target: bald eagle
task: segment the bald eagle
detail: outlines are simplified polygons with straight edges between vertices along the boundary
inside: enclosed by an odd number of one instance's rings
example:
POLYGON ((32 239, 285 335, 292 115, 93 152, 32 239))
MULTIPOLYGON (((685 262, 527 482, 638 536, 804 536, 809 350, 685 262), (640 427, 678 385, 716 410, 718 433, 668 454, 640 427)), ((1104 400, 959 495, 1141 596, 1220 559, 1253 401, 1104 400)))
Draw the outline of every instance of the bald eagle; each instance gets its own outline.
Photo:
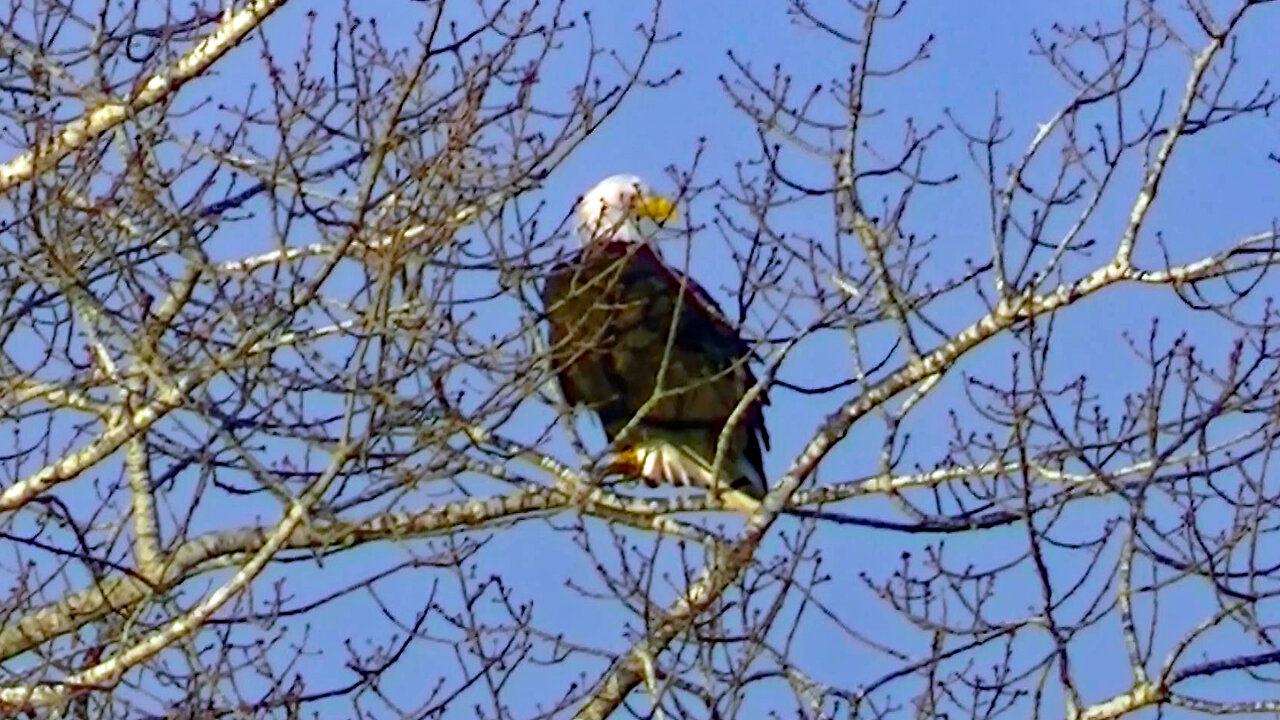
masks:
POLYGON ((635 176, 619 175, 602 181, 583 196, 576 210, 576 225, 584 247, 551 270, 541 295, 549 325, 550 358, 564 399, 571 406, 583 405, 598 415, 613 451, 606 459, 608 470, 638 477, 653 487, 660 483, 705 486, 730 500, 739 493, 757 501, 767 494, 762 455, 769 443, 762 410, 768 400, 763 391, 747 402, 730 433, 719 473, 712 475, 718 441, 727 421, 757 380, 748 365, 751 349, 702 286, 662 261, 648 241, 654 233, 642 231, 674 216, 674 205, 635 176))

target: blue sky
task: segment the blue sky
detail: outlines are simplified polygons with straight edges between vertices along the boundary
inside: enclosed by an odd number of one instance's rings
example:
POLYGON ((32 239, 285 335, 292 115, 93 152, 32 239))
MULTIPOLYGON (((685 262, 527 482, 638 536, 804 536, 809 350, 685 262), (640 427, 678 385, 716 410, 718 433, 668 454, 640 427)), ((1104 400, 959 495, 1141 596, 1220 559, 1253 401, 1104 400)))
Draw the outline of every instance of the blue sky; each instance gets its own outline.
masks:
MULTIPOLYGON (((732 181, 735 164, 758 154, 755 130, 723 94, 717 77, 734 72, 725 54, 731 50, 764 71, 781 62, 800 88, 845 74, 849 50, 788 22, 781 4, 712 1, 667 4, 664 26, 683 34, 656 58, 655 74, 679 68, 682 76, 668 87, 639 94, 548 181, 539 197, 557 219, 579 193, 605 175, 626 171, 649 178, 661 189, 668 166, 685 169, 702 141, 706 145, 698 179, 732 181)), ((944 108, 972 128, 982 129, 990 119, 997 95, 1011 135, 1003 161, 1012 162, 1041 123, 1071 96, 1043 61, 1030 55, 1032 28, 1118 16, 1118 3, 937 2, 911 6, 900 21, 884 26, 872 61, 889 63, 910 53, 929 32, 937 35, 930 62, 871 88, 869 102, 884 113, 867 127, 871 138, 892 143, 907 116, 921 126, 947 122, 944 108)), ((1152 233, 1162 232, 1177 260, 1197 257, 1239 236, 1266 228, 1276 213, 1277 168, 1265 161, 1265 151, 1280 148, 1275 121, 1246 119, 1218 132, 1204 133, 1178 149, 1138 253, 1139 262, 1157 261, 1152 233)), ((1186 329, 1208 356, 1220 361, 1231 330, 1151 291, 1120 290, 1072 307, 1056 327, 1056 373, 1064 378, 1086 373, 1103 407, 1115 413, 1125 393, 1140 389, 1143 371, 1122 344, 1122 331, 1144 334, 1152 317, 1161 315, 1167 337, 1186 329)), ((538 602, 543 623, 619 651, 628 645, 606 604, 586 602, 563 590, 562 582, 586 572, 581 551, 547 527, 526 526, 494 540, 480 563, 538 602)), ((909 550, 918 559, 938 538, 824 527, 819 542, 834 580, 818 592, 861 631, 916 655, 926 653, 928 636, 908 627, 865 589, 859 573, 884 581, 909 550)), ((984 259, 990 252, 985 191, 955 131, 946 131, 935 145, 929 163, 938 173, 959 172, 959 182, 925 196, 909 220, 913 230, 937 234, 931 271, 945 277, 964 258, 984 259)), ((801 626, 799 654, 817 679, 855 688, 891 667, 812 617, 801 626)), ((1083 634, 1072 649, 1084 702, 1097 702, 1127 688, 1129 680, 1115 618, 1083 634)), ((789 465, 832 403, 777 391, 768 418, 775 440, 766 464, 775 478, 789 465)), ((942 461, 948 432, 937 424, 951 408, 970 420, 959 373, 955 373, 914 415, 914 440, 900 471, 942 461)), ((850 435, 819 473, 823 482, 852 478, 874 470, 882 427, 877 417, 868 417, 850 435)), ((994 566, 1026 545, 1022 529, 1012 528, 947 539, 947 556, 954 565, 994 566)), ((1236 88, 1253 85, 1277 66, 1280 53, 1262 39, 1280 32, 1280 12, 1260 12, 1242 41, 1236 88)), ((1164 600, 1155 657, 1162 660, 1169 643, 1213 611, 1214 600, 1191 583, 1164 600)), ((1099 242, 1096 263, 1112 250, 1140 175, 1137 164, 1128 165, 1107 208, 1085 234, 1099 242)), ((725 303, 737 279, 725 271, 723 243, 708 233, 696 238, 691 272, 725 303)), ((1040 590, 1025 568, 1004 577, 994 605, 1005 620, 1034 612, 1040 590)), ((785 367, 788 380, 817 383, 841 357, 841 344, 831 341, 803 348, 785 367)), ((600 38, 634 42, 633 27, 645 10, 612 3, 592 7, 600 38)), ((1010 343, 1001 340, 963 360, 962 370, 980 377, 1008 378, 1010 343)), ((1153 93, 1164 87, 1176 98, 1182 89, 1188 58, 1170 51, 1153 63, 1149 81, 1153 93)), ((1095 537, 1114 506, 1091 502, 1076 510, 1060 536, 1095 537)), ((831 228, 825 199, 794 213, 792 231, 821 236, 831 228)), ((968 295, 934 312, 935 320, 956 331, 977 317, 979 305, 968 295)), ((790 693, 779 683, 752 694, 752 711, 791 708, 790 693)), ((1229 698, 1258 690, 1219 678, 1196 689, 1229 698)), ((842 506, 860 514, 895 514, 888 502, 869 498, 842 506)), ((1031 633, 1018 643, 1014 656, 1025 658, 1046 651, 1045 637, 1031 633)), ((1057 553, 1065 584, 1080 568, 1080 554, 1057 553)), ((791 167, 803 178, 822 180, 825 167, 799 161, 791 167)), ((555 697, 560 686, 529 682, 530 700, 555 697)), ((709 221, 710 208, 696 205, 688 211, 693 222, 709 221)), ((907 680, 891 694, 903 701, 917 685, 907 680)), ((995 662, 1003 648, 994 645, 978 662, 995 662)), ((814 3, 839 18, 843 3, 814 3)), ((1223 650, 1225 639, 1203 646, 1223 650)), ((1050 713, 1062 704, 1046 700, 1050 713)))
MULTIPOLYGON (((789 22, 782 4, 706 0, 664 7, 664 26, 683 36, 660 50, 653 74, 679 69, 682 75, 668 87, 639 93, 534 194, 552 221, 562 217, 578 194, 604 176, 620 172, 639 173, 662 190, 670 165, 684 170, 704 142, 698 179, 732 181, 736 164, 759 153, 754 128, 721 91, 719 75, 733 75, 728 50, 766 72, 779 62, 801 88, 845 75, 849 49, 789 22)), ((929 62, 871 88, 868 101, 883 114, 868 123, 868 137, 892 147, 907 117, 922 127, 948 122, 944 109, 975 130, 987 126, 998 94, 1010 137, 1003 161, 1012 162, 1041 123, 1071 96, 1042 59, 1030 55, 1032 29, 1118 16, 1118 3, 1064 4, 980 1, 918 4, 882 29, 872 62, 893 63, 910 53, 930 33, 936 34, 929 62)), ((1161 231, 1177 259, 1197 257, 1239 236, 1265 228, 1276 214, 1277 167, 1264 161, 1266 150, 1280 150, 1280 134, 1274 121, 1247 118, 1220 131, 1204 133, 1178 149, 1143 239, 1138 261, 1155 260, 1153 234, 1161 231)), ((1124 394, 1141 388, 1143 370, 1123 346, 1122 331, 1144 334, 1152 317, 1162 315, 1166 333, 1188 330, 1207 356, 1220 358, 1231 330, 1149 290, 1116 291, 1071 308, 1056 327, 1055 373, 1063 379, 1085 373, 1105 410, 1118 411, 1124 394)), ((629 646, 615 607, 577 597, 564 583, 591 575, 584 553, 553 526, 569 523, 562 519, 497 532, 479 559, 480 574, 497 573, 534 606, 541 627, 618 652, 629 646)), ((860 573, 882 582, 899 566, 904 551, 919 559, 941 539, 827 526, 817 542, 832 578, 817 594, 866 634, 917 657, 927 652, 928 635, 911 628, 866 589, 860 573)), ((945 278, 963 258, 984 259, 991 253, 985 190, 959 136, 950 129, 941 134, 928 159, 935 173, 959 173, 956 184, 925 194, 908 220, 914 232, 937 235, 926 271, 945 278)), ((812 616, 801 625, 798 655, 816 679, 851 689, 893 667, 812 616)), ((944 412, 955 409, 968 429, 984 430, 967 409, 961 373, 953 373, 912 417, 913 441, 899 470, 933 466, 945 458, 948 436, 944 412)), ((1129 686, 1117 624, 1113 617, 1083 634, 1072 648, 1083 700, 1096 703, 1129 686)), ((773 478, 783 472, 839 397, 818 400, 777 391, 768 418, 775 442, 766 463, 773 478)), ((1024 548, 1026 533, 1015 527, 947 539, 946 557, 953 566, 993 567, 1024 548)), ((874 471, 883 425, 874 415, 861 422, 826 462, 818 477, 828 483, 874 471)), ((401 559, 409 548, 389 547, 330 558, 320 574, 292 572, 291 587, 303 597, 321 592, 332 579, 401 559)), ((1155 657, 1214 608, 1212 596, 1185 583, 1163 605, 1155 657)), ((1280 32, 1280 13, 1263 11, 1243 38, 1237 88, 1251 85, 1277 66, 1280 55, 1262 39, 1280 32)), ((841 342, 829 340, 805 346, 785 367, 784 378, 811 384, 846 373, 841 342)), ((1105 209, 1084 235, 1098 240, 1097 263, 1113 249, 1141 167, 1130 163, 1105 209)), ((599 39, 628 53, 638 47, 633 28, 648 9, 619 2, 591 6, 599 39)), ((691 272, 725 303, 737 279, 725 270, 723 241, 706 232, 695 239, 691 272)), ((1002 578, 992 614, 1009 620, 1035 611, 1040 589, 1024 567, 1002 578)), ((1002 339, 964 359, 960 370, 980 378, 1008 379, 1012 344, 1002 339)), ((556 699, 569 678, 563 669, 549 668, 517 679, 528 707, 556 699)), ((384 599, 408 613, 434 578, 423 570, 379 584, 384 599)), ((406 662, 387 679, 408 697, 447 656, 419 647, 420 660, 406 662)), ((328 611, 352 637, 386 632, 383 618, 356 611, 369 605, 353 599, 328 611)), ((1151 67, 1149 87, 1180 95, 1187 66, 1186 54, 1165 52, 1151 67)), ((1115 506, 1099 502, 1078 506, 1059 535, 1093 538, 1115 506)), ((788 230, 820 237, 831 232, 830 207, 821 199, 790 213, 788 230)), ((933 319, 954 332, 975 319, 981 308, 971 294, 964 294, 933 313, 933 319)), ((751 694, 751 713, 791 708, 790 692, 775 683, 751 694)), ((896 515, 888 501, 872 497, 841 506, 862 515, 896 515)), ((1023 661, 1047 649, 1045 636, 1027 633, 1013 651, 1023 661)), ((1081 569, 1079 553, 1053 553, 1065 583, 1081 569)), ((799 158, 789 166, 800 177, 821 183, 825 167, 799 158)), ((1256 690, 1222 678, 1205 690, 1230 696, 1256 690)), ((919 685, 911 679, 892 689, 892 697, 905 701, 919 685)), ((687 208, 692 223, 711 220, 706 203, 687 208)), ((1002 647, 974 655, 979 663, 998 661, 1002 647)), ((815 3, 815 7, 839 17, 843 3, 815 3)), ((575 69, 575 47, 556 62, 575 69)), ((603 666, 576 669, 592 680, 603 666)), ((394 11, 413 21, 413 4, 394 11)), ((678 583, 654 599, 669 602, 678 583)), ((780 551, 777 532, 764 552, 780 551)), ((1226 640, 1213 640, 1204 647, 1222 649, 1226 640)), ((599 527, 591 534, 602 543, 608 538, 599 527)), ((886 342, 872 331, 865 342, 886 342)), ((332 656, 318 666, 336 666, 332 656)))
MULTIPOLYGON (((652 74, 680 69, 680 77, 664 88, 640 91, 530 198, 546 202, 545 227, 564 216, 577 195, 607 174, 636 173, 667 189, 667 168, 686 169, 700 145, 704 150, 697 179, 732 181, 736 165, 759 154, 755 129, 723 93, 718 77, 735 73, 725 53, 731 51, 766 73, 779 62, 801 88, 845 76, 850 50, 788 20, 784 3, 667 0, 662 25, 682 37, 660 49, 652 74)), ((871 87, 868 103, 883 113, 867 125, 868 138, 892 148, 907 117, 922 127, 948 123, 944 108, 972 129, 987 126, 998 94, 1010 135, 1003 161, 1014 161, 1037 127, 1071 96, 1042 59, 1031 56, 1031 30, 1118 16, 1120 3, 945 2, 918 2, 881 31, 872 64, 891 64, 910 54, 929 33, 936 34, 929 62, 871 87)), ((1280 166, 1266 161, 1266 152, 1280 152, 1280 124, 1259 116, 1198 135, 1177 150, 1139 249, 1138 264, 1160 265, 1153 236, 1161 232, 1176 261, 1202 256, 1241 236, 1269 228, 1280 206, 1280 166)), ((1156 315, 1167 338, 1186 330, 1211 362, 1220 363, 1234 331, 1224 323, 1190 313, 1165 293, 1125 288, 1070 308, 1056 328, 1055 379, 1086 375, 1105 410, 1119 410, 1124 394, 1141 389, 1144 371, 1121 342, 1125 330, 1142 336, 1156 315)), ((540 628, 619 652, 631 644, 615 606, 578 597, 565 582, 591 576, 586 556, 562 530, 571 517, 480 533, 493 538, 478 557, 478 577, 499 574, 521 602, 532 602, 540 628)), ((906 551, 918 562, 941 538, 824 526, 816 541, 832 579, 815 593, 861 632, 917 657, 928 652, 928 635, 910 627, 867 590, 859 575, 883 582, 898 568, 906 551)), ((959 173, 957 183, 924 194, 907 221, 913 232, 936 235, 926 274, 949 277, 961 261, 991 255, 985 190, 959 136, 950 128, 941 134, 928 158, 936 174, 959 173)), ((312 689, 349 682, 340 638, 384 642, 392 631, 369 595, 355 595, 312 615, 312 637, 330 635, 307 677, 312 689)), ((797 655, 816 679, 852 689, 894 667, 811 615, 801 625, 797 655)), ((371 547, 329 558, 316 570, 292 565, 270 572, 255 585, 262 593, 283 575, 299 604, 324 594, 334 583, 401 562, 426 544, 409 542, 371 547)), ((945 459, 949 437, 946 412, 954 409, 967 429, 987 430, 967 407, 963 374, 956 371, 911 417, 912 442, 898 471, 931 467, 945 459)), ((827 413, 849 395, 816 399, 776 390, 768 419, 775 442, 766 462, 771 478, 781 476, 827 413)), ((1082 635, 1073 648, 1084 702, 1098 702, 1129 686, 1118 626, 1113 617, 1082 635)), ((1280 67, 1280 49, 1265 38, 1280 36, 1279 9, 1262 7, 1241 39, 1235 88, 1252 87, 1280 67)), ((861 421, 818 473, 821 483, 854 478, 875 471, 883 424, 875 415, 861 421)), ((946 557, 953 566, 993 567, 1025 546, 1025 532, 1014 527, 946 539, 946 557)), ((454 666, 450 650, 420 642, 386 679, 390 695, 408 699, 454 666)), ((456 607, 456 586, 438 570, 422 569, 378 583, 379 601, 407 616, 418 609, 438 578, 445 608, 456 607)), ((1214 609, 1212 595, 1186 582, 1164 600, 1155 656, 1214 609)), ((590 7, 600 42, 630 56, 639 47, 633 26, 649 15, 644 3, 579 3, 578 11, 590 7)), ((1084 234, 1100 243, 1095 258, 1068 267, 1073 278, 1113 249, 1142 169, 1130 162, 1112 199, 1084 234)), ((795 383, 816 384, 848 373, 843 341, 829 338, 803 346, 781 374, 795 383)), ((517 716, 528 715, 540 703, 554 702, 577 671, 589 682, 604 669, 600 666, 532 670, 517 678, 517 716)), ((690 272, 726 305, 738 280, 729 272, 724 241, 710 231, 695 237, 690 272)), ((1027 570, 1022 568, 1002 578, 992 613, 1009 620, 1035 611, 1040 589, 1027 570)), ((1188 57, 1175 51, 1162 53, 1149 72, 1150 93, 1128 110, 1136 116, 1163 87, 1175 98, 1181 94, 1188 57)), ((959 370, 979 378, 1008 381, 1012 344, 1006 338, 965 358, 959 370)), ((788 212, 786 231, 820 237, 831 235, 828 201, 817 199, 788 212)), ((220 64, 216 92, 236 98, 240 71, 259 72, 257 45, 249 42, 220 64)), ((1064 537, 1092 538, 1115 505, 1081 502, 1059 533, 1064 537)), ((977 319, 981 307, 972 293, 962 293, 931 315, 952 332, 977 319)), ((266 26, 274 49, 287 53, 304 7, 289 7, 266 26)), ((751 693, 750 715, 793 707, 789 690, 778 682, 751 693)), ((386 9, 388 38, 413 31, 425 8, 405 2, 386 9)), ((550 89, 569 84, 582 49, 569 44, 543 80, 550 89)), ((867 497, 839 507, 861 515, 896 515, 888 500, 867 497)), ((788 156, 786 165, 801 178, 821 184, 826 168, 819 162, 788 156)), ((1227 677, 1196 688, 1225 698, 1258 690, 1227 677)), ((1046 649, 1045 637, 1030 633, 1015 647, 1015 658, 1030 658, 1046 649)), ((686 210, 690 223, 710 222, 712 192, 686 210)), ((246 253, 252 242, 220 240, 211 251, 226 258, 246 253)), ((844 3, 814 1, 814 7, 856 27, 844 3)), ((1066 578, 1081 570, 1079 553, 1053 552, 1066 578)), ((763 552, 783 552, 779 532, 794 534, 797 524, 784 520, 763 552)), ((1172 9, 1178 30, 1202 42, 1180 10, 1172 9)), ((891 695, 906 702, 919 684, 907 679, 891 695)), ((998 660, 1003 649, 996 646, 974 656, 986 664, 998 660)), ((673 598, 679 583, 654 591, 664 605, 673 598)), ((867 331, 867 344, 885 346, 884 332, 867 331)), ((664 565, 677 568, 675 549, 665 544, 664 565)), ((1203 646, 1228 651, 1225 634, 1203 646)), ((597 523, 590 536, 607 545, 609 537, 597 523)), ((348 707, 337 703, 324 711, 341 717, 348 707)), ((643 547, 652 540, 637 534, 630 539, 643 547)), ((429 627, 429 632, 456 637, 456 632, 429 627)), ((241 513, 231 525, 252 520, 241 513)), ((759 316, 747 328, 760 331, 759 316)))
MULTIPOLYGON (((667 24, 685 34, 663 57, 667 67, 680 68, 684 75, 671 88, 636 99, 547 186, 552 203, 566 202, 601 175, 624 171, 657 178, 667 164, 686 164, 701 137, 707 144, 700 177, 731 180, 735 163, 758 153, 753 127, 729 103, 716 78, 733 72, 725 53, 731 50, 766 72, 778 61, 801 87, 843 75, 849 51, 811 31, 789 25, 779 5, 707 2, 672 4, 667 24)), ((871 137, 892 140, 908 116, 921 126, 946 122, 945 108, 971 128, 982 129, 990 119, 997 91, 1011 137, 1003 161, 1013 162, 1037 127, 1071 97, 1043 60, 1030 56, 1032 30, 1098 18, 1115 21, 1119 3, 939 3, 910 7, 901 21, 884 25, 873 59, 883 64, 907 56, 929 32, 937 35, 930 62, 871 88, 870 103, 885 114, 870 124, 871 137)), ((1199 257, 1237 237, 1268 228, 1277 208, 1277 168, 1264 158, 1280 144, 1280 127, 1260 117, 1199 135, 1178 149, 1143 237, 1138 262, 1160 266, 1153 233, 1161 232, 1176 261, 1199 257)), ((1144 335, 1152 317, 1161 316, 1166 338, 1187 330, 1204 355, 1220 363, 1233 332, 1222 323, 1189 313, 1165 292, 1120 290, 1072 307, 1056 327, 1056 369, 1061 378, 1087 374, 1105 410, 1118 411, 1124 394, 1141 388, 1143 369, 1122 345, 1122 331, 1144 335)), ((886 579, 905 550, 919 557, 929 538, 825 528, 820 543, 835 579, 824 591, 827 600, 853 604, 847 617, 877 619, 857 626, 878 638, 923 652, 927 637, 909 631, 859 584, 858 573, 886 579)), ((950 270, 962 258, 982 259, 990 254, 985 191, 955 132, 945 132, 929 157, 935 171, 961 173, 958 183, 926 196, 911 217, 912 230, 937 233, 934 271, 950 270)), ((1117 624, 1113 619, 1084 634, 1072 648, 1084 702, 1098 702, 1129 686, 1117 624)), ((850 688, 888 669, 817 622, 802 628, 809 668, 820 678, 850 688)), ((774 478, 789 465, 822 417, 822 403, 778 392, 769 418, 776 442, 767 463, 774 478)), ((900 470, 941 461, 946 433, 936 430, 943 410, 954 409, 967 416, 958 372, 915 415, 916 440, 900 470)), ((1278 66, 1280 51, 1263 39, 1280 31, 1280 13, 1261 11, 1242 37, 1235 89, 1254 87, 1278 66)), ((1162 660, 1170 642, 1213 611, 1214 599, 1191 584, 1183 584, 1162 606, 1154 657, 1162 660)), ((824 481, 855 477, 874 468, 881 428, 871 416, 858 426, 822 470, 824 481)), ((1015 527, 947 541, 950 561, 962 567, 966 556, 980 567, 993 566, 1025 545, 1025 534, 1015 527)), ((1113 249, 1141 170, 1131 162, 1105 210, 1084 235, 1099 241, 1096 263, 1113 249)), ((1161 53, 1147 78, 1152 92, 1128 111, 1148 110, 1154 93, 1167 88, 1171 102, 1181 94, 1188 62, 1185 53, 1161 53)), ((1040 590, 1027 573, 1013 573, 1003 581, 997 602, 1011 619, 1031 611, 1040 590)), ((1008 377, 1010 344, 997 342, 965 359, 961 370, 986 378, 1008 377)), ((829 376, 822 366, 841 356, 837 345, 820 345, 800 354, 783 375, 794 380, 829 376)), ((708 249, 705 263, 695 251, 694 275, 717 294, 735 285, 708 249)), ((824 201, 809 205, 789 230, 822 236, 832 222, 824 201)), ((955 331, 978 317, 972 298, 935 311, 934 319, 955 331)), ((1193 686, 1208 697, 1243 698, 1258 692, 1229 677, 1193 686)), ((1101 503, 1079 509, 1066 525, 1082 539, 1100 533, 1101 503)), ((874 514, 887 510, 887 503, 867 499, 842 506, 852 512, 874 514)), ((1079 569, 1079 554, 1059 553, 1063 583, 1079 569)), ((1021 641, 1016 653, 1043 652, 1044 637, 1021 641)), ((821 165, 792 165, 802 178, 823 178, 821 165)), ((1203 39, 1176 13, 1177 27, 1199 47, 1203 39)), ((839 18, 841 3, 817 3, 813 5, 839 18)), ((1201 647, 1225 652, 1225 637, 1201 647)), ((629 26, 631 17, 615 20, 618 27, 629 26)))

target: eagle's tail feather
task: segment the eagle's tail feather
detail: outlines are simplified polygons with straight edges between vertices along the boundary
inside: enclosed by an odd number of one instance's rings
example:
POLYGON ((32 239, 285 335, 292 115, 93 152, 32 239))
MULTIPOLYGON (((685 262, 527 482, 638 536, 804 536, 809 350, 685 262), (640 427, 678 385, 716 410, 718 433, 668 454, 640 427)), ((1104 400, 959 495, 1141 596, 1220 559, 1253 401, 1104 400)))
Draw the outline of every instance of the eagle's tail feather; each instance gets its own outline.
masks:
POLYGON ((649 483, 665 483, 716 489, 726 502, 745 510, 754 510, 765 493, 765 481, 745 457, 728 461, 730 472, 722 472, 720 482, 716 482, 712 474, 713 457, 708 458, 691 445, 664 438, 646 438, 632 448, 640 476, 649 483))

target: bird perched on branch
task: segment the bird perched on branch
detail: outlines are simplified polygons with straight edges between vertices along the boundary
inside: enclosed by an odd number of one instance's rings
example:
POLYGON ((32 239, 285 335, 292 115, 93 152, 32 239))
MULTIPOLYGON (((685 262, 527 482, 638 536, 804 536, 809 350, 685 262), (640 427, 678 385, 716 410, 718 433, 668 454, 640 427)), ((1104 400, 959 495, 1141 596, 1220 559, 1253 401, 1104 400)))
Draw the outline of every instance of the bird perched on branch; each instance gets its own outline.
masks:
POLYGON ((767 491, 762 458, 769 441, 762 410, 768 399, 763 391, 744 401, 757 381, 748 364, 752 350, 702 287, 684 274, 666 265, 651 245, 658 226, 675 216, 672 201, 655 193, 638 177, 618 174, 599 183, 583 196, 576 209, 577 229, 583 244, 581 250, 551 270, 541 295, 549 323, 550 358, 564 398, 570 406, 582 405, 598 415, 613 449, 605 459, 607 470, 639 478, 651 486, 661 483, 702 486, 720 494, 729 505, 752 510, 767 491), (720 436, 731 416, 735 424, 730 428, 718 471, 713 472, 720 436))

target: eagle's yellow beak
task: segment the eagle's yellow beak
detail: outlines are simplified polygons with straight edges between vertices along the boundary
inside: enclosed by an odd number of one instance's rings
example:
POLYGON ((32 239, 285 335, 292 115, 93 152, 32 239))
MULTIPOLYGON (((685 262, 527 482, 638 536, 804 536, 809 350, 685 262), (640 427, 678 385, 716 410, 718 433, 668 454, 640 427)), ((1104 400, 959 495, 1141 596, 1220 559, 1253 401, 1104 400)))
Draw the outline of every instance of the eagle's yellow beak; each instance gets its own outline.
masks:
POLYGON ((652 194, 641 199, 636 210, 637 214, 641 217, 658 223, 662 223, 675 218, 677 214, 675 204, 668 198, 652 194))

